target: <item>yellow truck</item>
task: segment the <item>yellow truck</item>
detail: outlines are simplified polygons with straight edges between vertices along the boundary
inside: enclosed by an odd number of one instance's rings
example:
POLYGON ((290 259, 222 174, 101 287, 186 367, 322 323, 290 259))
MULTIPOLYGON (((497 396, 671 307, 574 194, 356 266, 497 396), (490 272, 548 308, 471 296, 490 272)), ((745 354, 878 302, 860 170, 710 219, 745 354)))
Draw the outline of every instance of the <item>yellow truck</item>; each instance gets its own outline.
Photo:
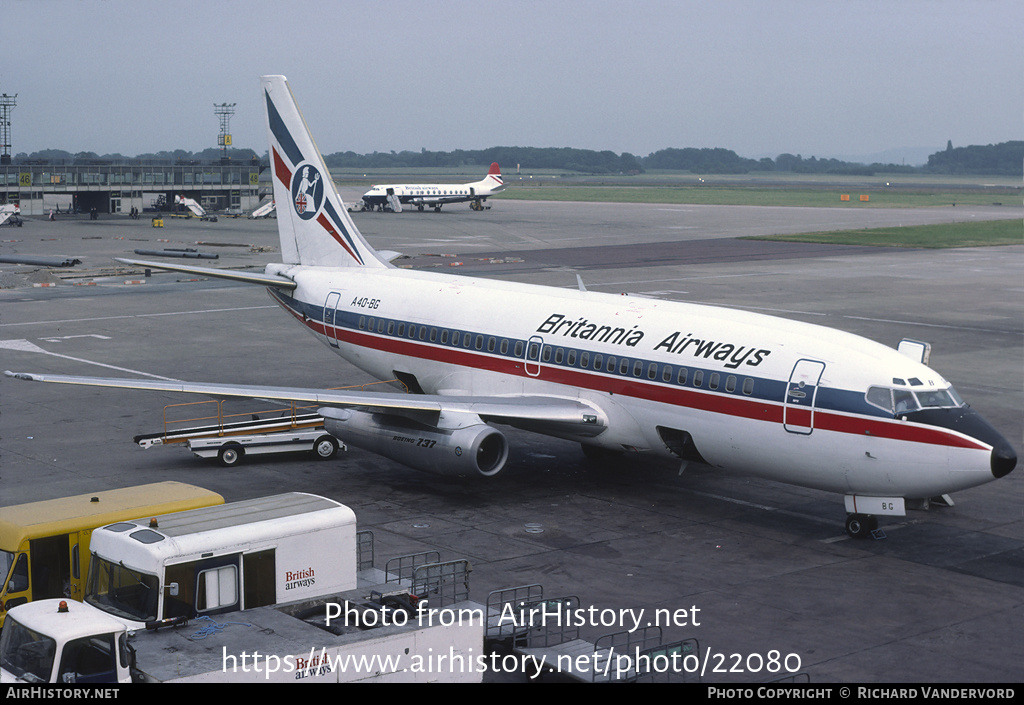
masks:
POLYGON ((81 602, 90 560, 89 543, 93 529, 116 522, 223 504, 224 498, 215 492, 184 483, 168 481, 0 508, 0 624, 1 628, 9 610, 22 603, 49 598, 70 598, 81 602))

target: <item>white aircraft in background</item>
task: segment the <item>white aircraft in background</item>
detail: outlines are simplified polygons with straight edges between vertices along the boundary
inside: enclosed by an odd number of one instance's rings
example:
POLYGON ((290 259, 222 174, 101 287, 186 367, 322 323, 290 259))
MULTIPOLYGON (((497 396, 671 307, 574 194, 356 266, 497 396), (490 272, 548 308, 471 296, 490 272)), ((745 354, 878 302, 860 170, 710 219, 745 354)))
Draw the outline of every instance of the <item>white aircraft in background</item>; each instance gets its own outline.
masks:
POLYGON ((6 222, 12 217, 20 214, 20 207, 16 202, 11 204, 6 204, 0 205, 0 226, 6 222))
POLYGON ((279 232, 283 262, 267 265, 263 274, 125 259, 125 263, 222 277, 262 285, 298 323, 349 362, 381 380, 397 380, 410 394, 9 373, 27 380, 298 401, 318 404, 328 432, 349 443, 425 471, 448 475, 496 475, 506 464, 509 445, 497 425, 507 425, 581 443, 588 453, 631 453, 672 458, 846 495, 847 533, 860 538, 874 530, 878 515, 904 515, 907 500, 926 500, 1002 478, 1016 467, 1017 453, 999 433, 963 401, 944 378, 918 359, 859 336, 820 326, 731 309, 395 268, 365 241, 347 213, 283 76, 262 78, 279 232))
POLYGON ((196 201, 193 199, 179 195, 175 197, 175 205, 181 205, 189 209, 194 215, 202 217, 206 215, 205 209, 196 201))
POLYGON ((268 217, 276 210, 276 202, 272 199, 271 201, 260 206, 251 213, 248 217, 251 219, 256 219, 268 217))
POLYGON ((396 212, 401 212, 403 204, 414 205, 421 211, 430 206, 436 211, 440 211, 443 205, 470 201, 473 210, 482 210, 486 198, 507 188, 501 178, 499 166, 496 162, 492 164, 486 177, 480 181, 462 184, 403 184, 375 185, 361 197, 363 201, 369 209, 389 207, 396 212))

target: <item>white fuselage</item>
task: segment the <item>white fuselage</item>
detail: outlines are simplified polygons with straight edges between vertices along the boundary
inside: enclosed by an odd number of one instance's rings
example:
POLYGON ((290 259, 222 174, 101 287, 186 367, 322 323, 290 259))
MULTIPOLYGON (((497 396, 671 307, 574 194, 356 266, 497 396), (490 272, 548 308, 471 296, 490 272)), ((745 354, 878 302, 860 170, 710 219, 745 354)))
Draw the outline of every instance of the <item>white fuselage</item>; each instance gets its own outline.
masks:
POLYGON ((369 206, 381 206, 387 203, 390 196, 395 196, 400 203, 426 206, 482 200, 505 189, 505 184, 498 178, 489 175, 481 181, 461 184, 397 184, 375 185, 363 195, 362 200, 369 206))
POLYGON ((950 385, 930 368, 880 344, 833 329, 729 309, 395 269, 312 268, 273 264, 267 271, 294 278, 298 285, 292 297, 272 290, 272 295, 323 342, 354 365, 383 380, 412 375, 423 393, 486 396, 544 395, 582 400, 603 411, 606 430, 595 438, 574 438, 599 447, 672 456, 667 440, 690 437, 691 459, 799 485, 854 495, 927 498, 991 481, 991 444, 952 429, 911 421, 867 402, 868 388, 946 390, 950 385))

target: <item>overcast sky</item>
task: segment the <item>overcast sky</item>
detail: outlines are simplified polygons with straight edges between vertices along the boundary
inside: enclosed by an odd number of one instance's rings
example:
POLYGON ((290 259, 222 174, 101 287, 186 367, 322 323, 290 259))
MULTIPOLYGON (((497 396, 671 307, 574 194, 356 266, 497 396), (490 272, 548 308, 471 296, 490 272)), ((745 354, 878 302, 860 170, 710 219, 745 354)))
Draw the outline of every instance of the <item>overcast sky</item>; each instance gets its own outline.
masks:
POLYGON ((956 147, 1024 139, 1024 3, 1019 0, 612 0, 306 0, 74 0, 3 0, 0 11, 0 93, 18 94, 12 117, 12 154, 49 148, 129 155, 180 148, 195 151, 215 146, 219 127, 213 104, 237 103, 231 126, 235 146, 266 151, 258 76, 271 73, 286 75, 322 152, 478 149, 493 146, 572 147, 646 155, 667 147, 725 147, 745 157, 775 156, 787 152, 808 157, 852 157, 905 148, 938 152, 950 139, 956 147))

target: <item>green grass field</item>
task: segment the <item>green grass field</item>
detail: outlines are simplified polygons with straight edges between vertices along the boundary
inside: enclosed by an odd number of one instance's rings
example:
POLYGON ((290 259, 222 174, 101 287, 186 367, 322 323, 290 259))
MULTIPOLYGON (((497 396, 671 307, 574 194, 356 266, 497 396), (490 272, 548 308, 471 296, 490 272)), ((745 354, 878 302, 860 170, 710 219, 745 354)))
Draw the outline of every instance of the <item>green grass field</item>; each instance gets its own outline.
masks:
MULTIPOLYGON (((504 174, 509 189, 492 198, 504 200, 526 200, 683 205, 736 205, 859 209, 868 208, 926 208, 966 206, 1006 206, 1008 216, 1021 204, 1022 191, 1019 180, 1008 177, 949 176, 920 174, 879 175, 860 177, 833 175, 763 174, 701 176, 680 172, 652 172, 637 176, 591 176, 553 171, 537 171, 528 175, 504 174)), ((759 239, 880 246, 938 248, 1024 244, 1024 222, 1018 219, 765 237, 759 239)), ((448 169, 412 169, 371 173, 359 170, 331 170, 335 180, 350 185, 410 181, 433 182, 455 182, 483 177, 478 167, 463 167, 448 169)))
POLYGON ((1024 223, 1020 219, 870 229, 862 230, 810 233, 790 235, 750 237, 746 239, 871 246, 922 248, 939 248, 970 247, 1024 244, 1024 223))
POLYGON ((539 186, 514 183, 500 195, 500 199, 596 202, 720 205, 863 208, 905 208, 965 205, 1019 205, 1020 197, 1001 188, 961 190, 940 186, 916 189, 912 187, 890 188, 883 185, 859 189, 837 185, 833 188, 789 186, 669 186, 647 185, 634 187, 620 186, 557 185, 549 183, 539 186))

